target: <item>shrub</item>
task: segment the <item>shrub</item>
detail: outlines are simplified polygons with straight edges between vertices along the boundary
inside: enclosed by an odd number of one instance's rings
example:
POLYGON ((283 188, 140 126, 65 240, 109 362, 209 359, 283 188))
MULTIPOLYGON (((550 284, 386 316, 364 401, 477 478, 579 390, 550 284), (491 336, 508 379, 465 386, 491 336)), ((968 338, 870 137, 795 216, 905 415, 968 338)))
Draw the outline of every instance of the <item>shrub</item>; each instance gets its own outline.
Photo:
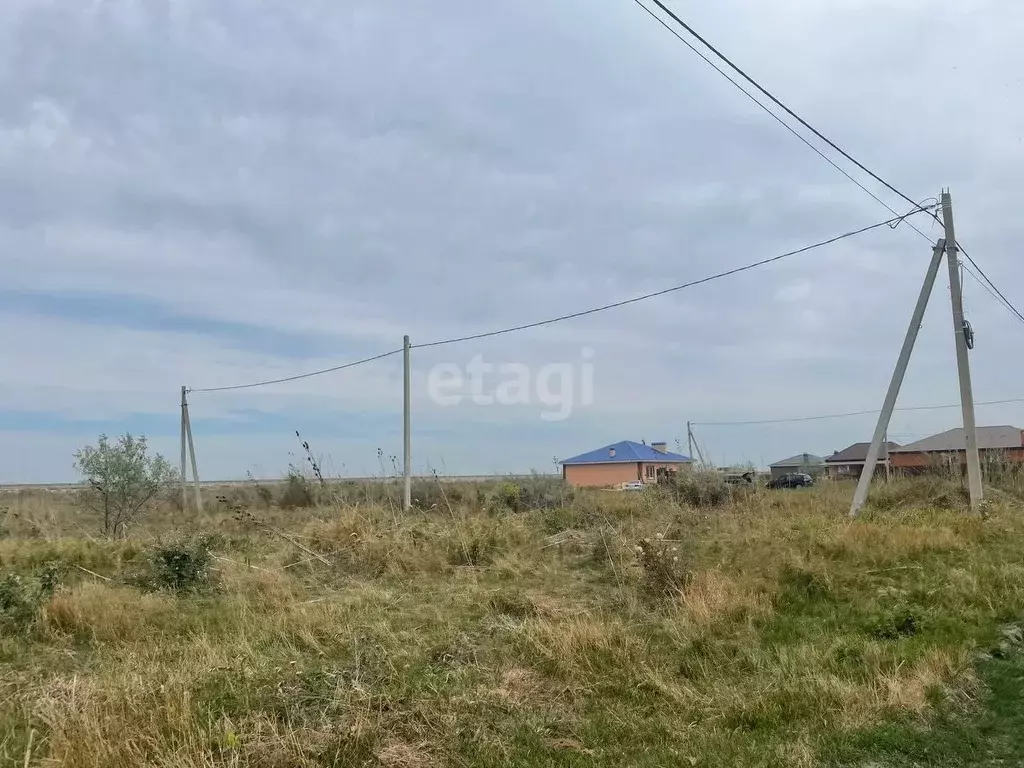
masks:
POLYGON ((690 577, 690 573, 675 544, 663 540, 660 533, 654 540, 643 538, 635 547, 638 565, 642 569, 645 586, 650 593, 657 596, 663 596, 675 594, 685 586, 690 577))
POLYGON ((48 564, 37 578, 28 580, 14 573, 8 573, 0 577, 0 634, 27 634, 37 622, 42 605, 51 598, 59 583, 60 573, 56 565, 48 564))
POLYGON ((284 487, 278 499, 278 506, 284 509, 295 509, 312 507, 315 503, 315 497, 308 479, 293 465, 289 469, 285 479, 284 487))
POLYGON ((133 580, 136 585, 148 591, 168 591, 180 594, 194 593, 204 591, 212 586, 214 575, 211 568, 213 558, 210 549, 210 539, 204 536, 157 544, 148 551, 144 568, 133 580))
POLYGON ((696 471, 694 472, 680 472, 673 475, 663 486, 669 494, 676 502, 702 508, 723 506, 729 502, 733 491, 720 473, 708 471, 696 471))
POLYGON ((523 490, 516 482, 506 481, 499 484, 492 492, 488 500, 489 507, 496 511, 503 511, 518 512, 522 511, 526 508, 523 497, 523 490))
POLYGON ((549 478, 535 475, 519 482, 505 481, 499 484, 491 493, 488 499, 488 506, 494 511, 521 512, 531 510, 547 510, 560 508, 572 503, 575 494, 574 489, 568 486, 559 478, 549 478))
POLYGON ((129 433, 118 438, 116 444, 111 445, 106 435, 100 435, 97 446, 86 446, 75 453, 75 467, 87 482, 88 488, 79 495, 80 504, 102 515, 103 534, 112 538, 124 536, 127 525, 148 512, 169 489, 177 478, 177 473, 161 455, 149 456, 147 441, 144 436, 136 438, 129 433))

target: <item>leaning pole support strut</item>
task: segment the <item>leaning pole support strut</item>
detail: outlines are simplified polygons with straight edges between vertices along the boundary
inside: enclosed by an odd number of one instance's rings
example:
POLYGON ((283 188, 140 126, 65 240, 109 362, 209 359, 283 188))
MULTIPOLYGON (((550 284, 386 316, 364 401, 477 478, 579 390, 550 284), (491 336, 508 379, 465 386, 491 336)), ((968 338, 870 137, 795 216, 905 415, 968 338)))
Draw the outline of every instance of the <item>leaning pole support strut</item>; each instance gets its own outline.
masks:
POLYGON ((850 517, 856 517, 866 501, 870 485, 887 431, 891 417, 918 334, 923 318, 946 248, 946 239, 939 239, 933 249, 933 254, 890 382, 853 500, 849 513, 850 517))

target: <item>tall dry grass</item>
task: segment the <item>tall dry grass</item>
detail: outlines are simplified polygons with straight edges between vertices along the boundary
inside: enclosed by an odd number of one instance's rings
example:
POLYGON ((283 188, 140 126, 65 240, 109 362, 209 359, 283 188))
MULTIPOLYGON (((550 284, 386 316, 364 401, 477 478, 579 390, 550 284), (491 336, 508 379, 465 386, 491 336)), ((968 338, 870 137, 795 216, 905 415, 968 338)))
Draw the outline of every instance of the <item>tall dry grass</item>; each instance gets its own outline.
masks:
POLYGON ((441 506, 399 516, 388 502, 341 502, 287 511, 237 500, 199 517, 171 509, 126 541, 109 542, 77 532, 83 521, 63 499, 25 498, 21 512, 37 524, 0 538, 0 569, 28 578, 45 564, 62 564, 63 586, 39 607, 39 619, 26 634, 0 637, 0 765, 133 766, 268 766, 506 764, 825 765, 837 738, 908 719, 924 725, 942 713, 969 712, 983 691, 973 657, 993 642, 1001 626, 1024 615, 1024 521, 1015 502, 997 499, 984 520, 935 504, 935 481, 906 479, 855 522, 845 516, 851 489, 836 484, 792 492, 749 491, 720 506, 689 506, 659 494, 584 493, 566 505, 520 511, 497 507, 474 487, 441 506), (155 546, 197 529, 212 535, 213 581, 191 595, 153 590, 135 577, 155 546), (669 590, 651 590, 652 566, 636 550, 645 539, 679 556, 680 579, 669 590))

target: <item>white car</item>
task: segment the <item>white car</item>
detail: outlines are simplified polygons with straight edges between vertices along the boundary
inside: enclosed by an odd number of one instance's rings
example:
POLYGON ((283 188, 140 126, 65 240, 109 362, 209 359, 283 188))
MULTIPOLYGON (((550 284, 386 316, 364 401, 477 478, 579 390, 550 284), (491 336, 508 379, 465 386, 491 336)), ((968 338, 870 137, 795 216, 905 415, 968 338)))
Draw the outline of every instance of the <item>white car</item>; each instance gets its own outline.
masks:
POLYGON ((640 481, 635 481, 624 483, 620 488, 620 490, 625 491, 643 491, 645 487, 644 483, 640 481))

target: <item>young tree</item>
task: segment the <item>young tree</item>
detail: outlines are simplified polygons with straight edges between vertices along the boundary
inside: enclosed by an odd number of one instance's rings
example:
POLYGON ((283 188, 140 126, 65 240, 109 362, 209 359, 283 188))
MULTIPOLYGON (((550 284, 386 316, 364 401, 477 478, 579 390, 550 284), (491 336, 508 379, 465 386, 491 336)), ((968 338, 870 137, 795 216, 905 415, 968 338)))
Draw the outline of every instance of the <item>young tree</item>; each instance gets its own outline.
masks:
POLYGON ((125 527, 148 511, 160 495, 176 481, 177 473, 160 453, 149 457, 146 436, 135 438, 130 433, 117 438, 116 444, 111 444, 105 434, 99 436, 98 445, 84 447, 75 453, 75 468, 84 478, 88 486, 83 495, 83 505, 102 515, 104 535, 113 538, 125 536, 125 527))

